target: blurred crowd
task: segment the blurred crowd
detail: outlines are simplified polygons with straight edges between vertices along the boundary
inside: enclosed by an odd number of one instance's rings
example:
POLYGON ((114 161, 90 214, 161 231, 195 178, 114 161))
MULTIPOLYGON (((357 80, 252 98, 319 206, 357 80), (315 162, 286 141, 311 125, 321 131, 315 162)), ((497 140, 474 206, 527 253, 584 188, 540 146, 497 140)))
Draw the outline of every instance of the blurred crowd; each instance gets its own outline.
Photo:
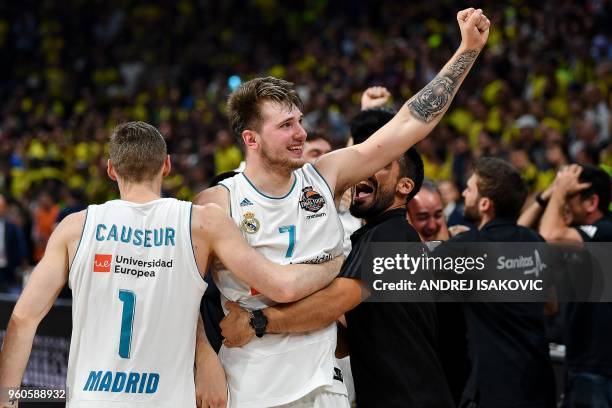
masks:
MULTIPOLYGON (((115 124, 129 120, 144 120, 157 126, 166 138, 173 161, 173 171, 164 184, 165 194, 189 200, 215 175, 236 168, 242 160, 241 146, 229 130, 224 112, 227 95, 242 82, 256 76, 271 75, 294 81, 305 104, 305 123, 308 130, 325 135, 335 147, 346 145, 350 119, 358 113, 361 93, 371 85, 384 85, 392 92, 395 109, 432 79, 456 49, 460 36, 454 19, 459 6, 448 0, 417 2, 325 0, 286 2, 275 0, 228 1, 190 0, 156 2, 50 0, 42 2, 5 2, 0 5, 0 171, 0 217, 16 227, 19 245, 11 254, 11 266, 26 267, 39 259, 54 225, 67 213, 116 197, 119 191, 106 176, 107 140, 115 124)), ((612 168, 612 149, 609 144, 612 70, 610 0, 513 1, 504 2, 478 1, 472 6, 484 8, 492 23, 489 41, 442 123, 417 147, 424 160, 426 177, 457 193, 464 187, 472 160, 482 156, 504 157, 521 171, 533 193, 548 188, 560 166, 573 162, 612 168)), ((16 283, 7 277, 3 288, 10 290, 16 283)))

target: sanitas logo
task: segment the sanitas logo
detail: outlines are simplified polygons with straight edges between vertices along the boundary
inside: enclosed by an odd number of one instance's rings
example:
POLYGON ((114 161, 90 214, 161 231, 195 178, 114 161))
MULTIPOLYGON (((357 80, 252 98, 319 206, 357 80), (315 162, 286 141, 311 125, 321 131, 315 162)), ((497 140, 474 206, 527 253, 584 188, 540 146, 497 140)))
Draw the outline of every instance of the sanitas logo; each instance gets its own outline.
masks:
POLYGON ((534 256, 520 256, 517 258, 507 258, 503 256, 498 258, 497 268, 498 270, 507 269, 515 269, 530 268, 532 269, 525 270, 524 273, 526 275, 532 274, 536 276, 547 267, 547 265, 543 263, 537 250, 534 251, 534 256))
POLYGON ((112 258, 112 254, 95 254, 93 268, 93 272, 101 272, 103 273, 110 272, 111 268, 112 258))

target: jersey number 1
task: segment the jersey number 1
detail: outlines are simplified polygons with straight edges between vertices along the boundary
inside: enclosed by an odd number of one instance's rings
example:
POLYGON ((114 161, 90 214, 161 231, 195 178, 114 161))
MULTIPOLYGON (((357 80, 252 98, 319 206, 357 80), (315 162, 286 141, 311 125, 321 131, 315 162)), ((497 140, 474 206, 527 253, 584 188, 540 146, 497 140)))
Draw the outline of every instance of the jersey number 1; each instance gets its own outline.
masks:
POLYGON ((123 358, 130 358, 131 345, 133 326, 135 306, 136 297, 134 292, 126 290, 119 290, 119 300, 123 303, 119 347, 119 356, 123 358))

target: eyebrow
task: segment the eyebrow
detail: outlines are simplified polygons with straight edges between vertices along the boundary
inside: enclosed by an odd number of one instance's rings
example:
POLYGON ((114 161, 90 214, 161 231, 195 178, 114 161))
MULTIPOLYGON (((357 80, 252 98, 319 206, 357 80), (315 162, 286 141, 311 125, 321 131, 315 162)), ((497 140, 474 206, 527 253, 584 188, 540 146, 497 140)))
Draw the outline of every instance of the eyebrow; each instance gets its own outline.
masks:
MULTIPOLYGON (((283 120, 279 122, 278 122, 277 126, 280 126, 287 122, 288 122, 294 119, 294 118, 295 117, 291 116, 287 118, 286 118, 283 120)), ((298 119, 298 121, 303 119, 304 116, 305 115, 301 114, 298 119)))

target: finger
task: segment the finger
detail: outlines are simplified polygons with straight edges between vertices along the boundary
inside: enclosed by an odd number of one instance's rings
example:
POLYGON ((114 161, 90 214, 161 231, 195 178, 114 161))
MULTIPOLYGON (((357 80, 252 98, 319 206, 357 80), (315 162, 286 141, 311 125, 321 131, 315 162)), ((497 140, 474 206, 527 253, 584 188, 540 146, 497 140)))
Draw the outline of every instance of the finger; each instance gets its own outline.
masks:
POLYGON ((480 31, 485 31, 486 29, 488 19, 483 15, 481 19, 480 19, 478 24, 477 27, 479 30, 480 31))
POLYGON ((477 26, 477 25, 479 21, 482 16, 482 11, 481 9, 477 9, 474 13, 471 14, 467 21, 470 25, 477 26))
POLYGON ((457 20, 462 22, 466 21, 469 16, 474 12, 474 8, 467 8, 469 9, 462 10, 458 12, 457 16, 457 20))
POLYGON ((588 189, 590 186, 591 188, 592 183, 588 182, 584 183, 579 183, 577 187, 578 191, 582 191, 588 189))
POLYGON ((229 302, 226 302, 226 308, 231 310, 234 309, 239 308, 239 305, 235 302, 231 301, 227 301, 229 302))

